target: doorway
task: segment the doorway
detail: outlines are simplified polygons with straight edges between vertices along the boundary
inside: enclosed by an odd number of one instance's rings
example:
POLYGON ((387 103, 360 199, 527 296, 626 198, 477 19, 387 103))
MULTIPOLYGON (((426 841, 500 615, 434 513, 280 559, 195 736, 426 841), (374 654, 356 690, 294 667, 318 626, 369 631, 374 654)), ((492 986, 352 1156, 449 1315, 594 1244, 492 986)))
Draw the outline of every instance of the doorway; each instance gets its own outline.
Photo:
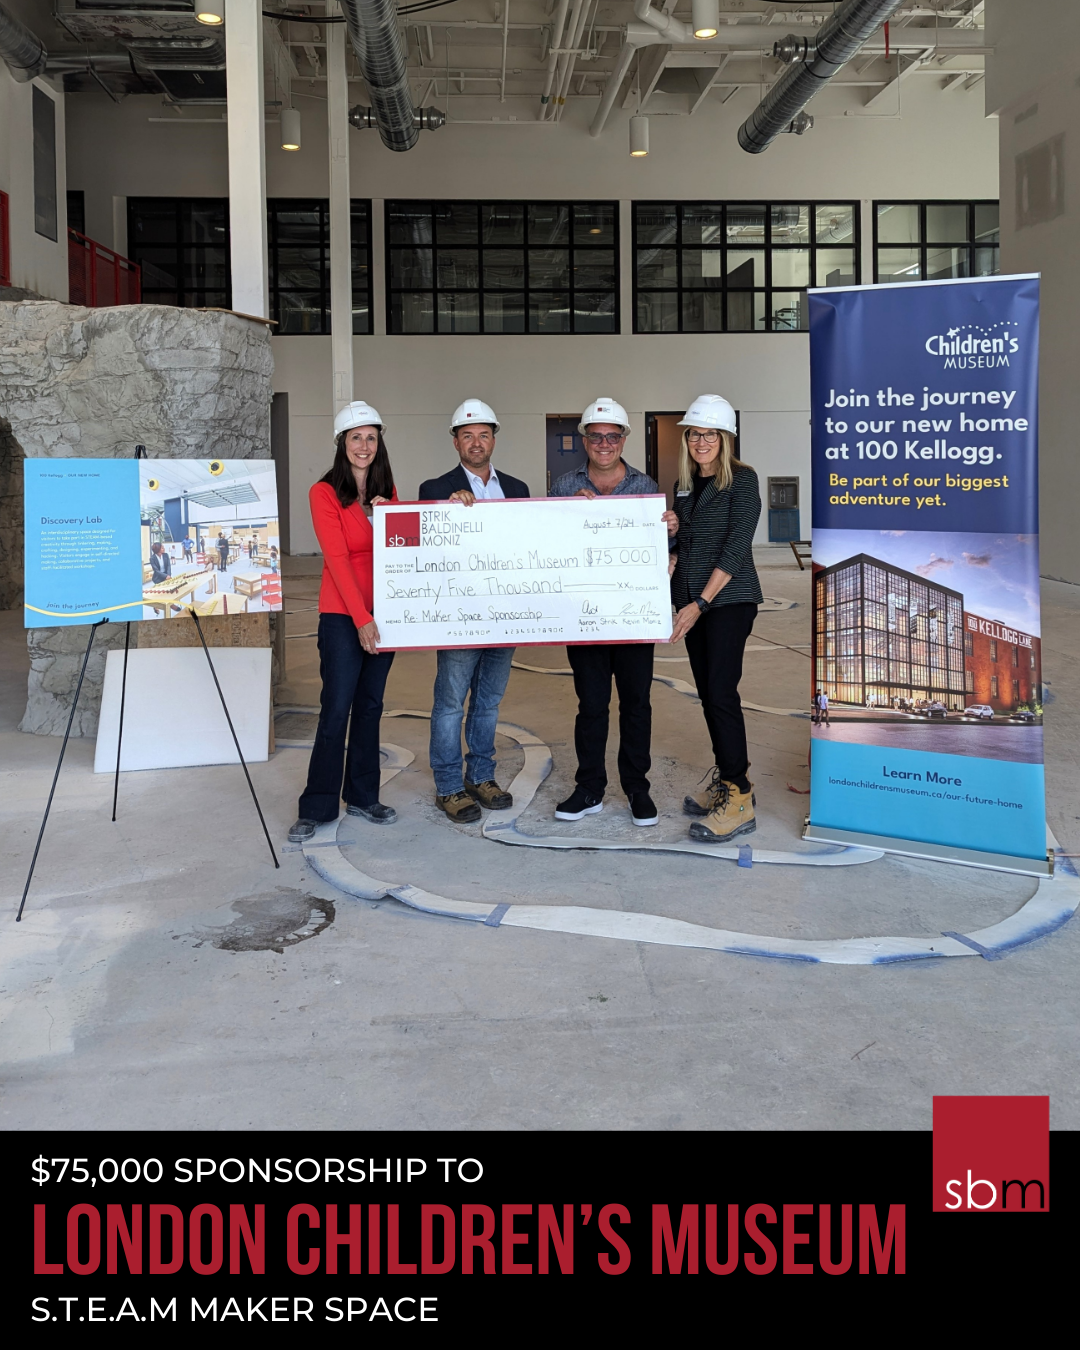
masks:
POLYGON ((587 461, 582 437, 578 431, 579 415, 549 414, 546 420, 546 493, 550 494, 552 485, 560 477, 581 467, 587 461))

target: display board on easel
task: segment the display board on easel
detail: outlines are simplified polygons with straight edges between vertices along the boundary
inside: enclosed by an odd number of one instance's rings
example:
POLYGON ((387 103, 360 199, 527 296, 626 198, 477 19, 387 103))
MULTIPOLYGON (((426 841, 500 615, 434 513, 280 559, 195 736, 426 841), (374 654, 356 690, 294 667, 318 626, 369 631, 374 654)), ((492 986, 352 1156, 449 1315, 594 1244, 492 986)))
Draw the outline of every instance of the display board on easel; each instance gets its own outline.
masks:
MULTIPOLYGON (((193 460, 149 459, 138 445, 133 459, 27 459, 24 464, 25 582, 24 627, 48 627, 90 624, 90 631, 52 784, 16 918, 20 922, 41 847, 97 629, 116 618, 126 622, 115 736, 113 822, 116 818, 129 673, 131 621, 189 617, 194 622, 228 731, 246 779, 276 869, 280 866, 250 775, 234 722, 202 629, 200 616, 282 609, 275 465, 270 460, 193 460)), ((269 652, 262 663, 266 668, 263 726, 269 722, 269 652)))
POLYGON ((259 612, 281 610, 280 546, 275 465, 271 460, 69 459, 25 460, 25 623, 26 627, 72 625, 105 618, 127 621, 259 612))

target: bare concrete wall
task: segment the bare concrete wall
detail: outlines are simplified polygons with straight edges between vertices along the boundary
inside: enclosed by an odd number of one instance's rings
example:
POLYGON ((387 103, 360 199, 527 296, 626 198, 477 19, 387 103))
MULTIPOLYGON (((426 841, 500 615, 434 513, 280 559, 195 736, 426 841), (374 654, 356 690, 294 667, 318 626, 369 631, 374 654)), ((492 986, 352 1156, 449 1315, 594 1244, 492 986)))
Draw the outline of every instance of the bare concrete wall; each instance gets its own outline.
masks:
MULTIPOLYGON (((273 363, 266 326, 233 315, 148 305, 93 310, 51 302, 0 303, 0 604, 9 608, 22 604, 22 462, 25 457, 129 457, 141 443, 151 456, 185 458, 270 458, 269 415, 273 363)), ((59 734, 65 727, 90 629, 84 626, 28 630, 31 664, 27 708, 20 729, 41 734, 59 734)), ((106 651, 124 641, 124 625, 109 625, 97 634, 73 730, 76 735, 95 735, 106 651)))
POLYGON ((1040 396, 1039 400, 1041 572, 1047 577, 1080 585, 1080 562, 1075 539, 1076 502, 1080 493, 1080 458, 1076 451, 1076 429, 1080 415, 1080 388, 1075 375, 1075 333, 1080 291, 1077 245, 1080 234, 1080 80, 1080 7, 1072 0, 1030 0, 1022 6, 1011 0, 995 0, 987 6, 987 35, 993 49, 987 60, 987 111, 998 113, 1001 199, 1001 270, 1005 273, 1041 273, 1040 396))

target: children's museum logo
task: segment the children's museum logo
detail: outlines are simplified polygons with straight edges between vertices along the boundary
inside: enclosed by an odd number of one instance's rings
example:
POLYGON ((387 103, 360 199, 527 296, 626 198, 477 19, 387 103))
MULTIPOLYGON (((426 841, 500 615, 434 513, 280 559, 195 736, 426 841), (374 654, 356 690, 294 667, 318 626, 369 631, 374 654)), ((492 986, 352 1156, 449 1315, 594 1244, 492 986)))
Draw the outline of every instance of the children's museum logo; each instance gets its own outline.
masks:
POLYGON ((1018 326, 1018 321, 999 321, 987 327, 975 324, 950 327, 945 333, 934 334, 926 339, 924 347, 928 354, 942 358, 943 369, 997 368, 1010 366, 1009 356, 1019 351, 1019 340, 1014 331, 1018 326))
POLYGON ((1043 1096, 935 1096, 933 1100, 933 1211, 938 1212, 1047 1212, 1049 1208, 1049 1097, 1043 1096))
POLYGON ((388 548, 399 547, 419 548, 420 544, 420 512, 411 512, 385 513, 385 543, 388 548))

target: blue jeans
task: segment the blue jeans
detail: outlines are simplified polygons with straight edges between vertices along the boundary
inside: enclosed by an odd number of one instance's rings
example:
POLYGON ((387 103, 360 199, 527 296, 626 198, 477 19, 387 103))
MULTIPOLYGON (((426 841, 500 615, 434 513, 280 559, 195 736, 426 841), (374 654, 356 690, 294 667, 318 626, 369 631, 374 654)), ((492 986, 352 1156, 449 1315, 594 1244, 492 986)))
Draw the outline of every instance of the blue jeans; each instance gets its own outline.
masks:
POLYGON ((307 785, 299 801, 299 818, 325 823, 338 819, 344 779, 344 799, 350 805, 369 806, 379 800, 380 772, 379 734, 384 690, 394 653, 368 654, 363 651, 356 627, 350 615, 326 613, 319 616, 318 641, 322 687, 320 716, 309 766, 307 785))
POLYGON ((445 797, 464 790, 461 734, 465 697, 470 696, 464 733, 469 752, 465 757, 466 778, 473 784, 479 784, 495 778, 495 734, 500 704, 509 676, 515 648, 439 649, 432 713, 429 758, 438 795, 445 797))

